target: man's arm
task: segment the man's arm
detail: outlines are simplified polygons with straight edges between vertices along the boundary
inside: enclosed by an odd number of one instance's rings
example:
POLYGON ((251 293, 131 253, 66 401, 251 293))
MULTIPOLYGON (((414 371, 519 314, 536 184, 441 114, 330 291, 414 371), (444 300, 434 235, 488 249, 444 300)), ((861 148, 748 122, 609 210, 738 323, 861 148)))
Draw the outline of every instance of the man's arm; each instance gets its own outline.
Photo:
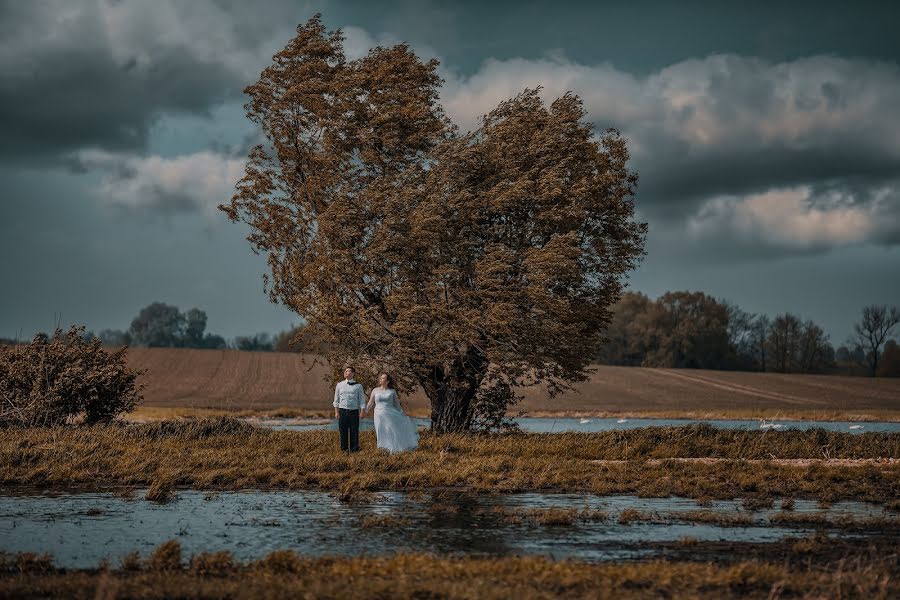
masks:
POLYGON ((335 387, 334 398, 333 403, 335 415, 336 418, 339 417, 339 412, 338 408, 339 404, 339 392, 340 382, 335 387))

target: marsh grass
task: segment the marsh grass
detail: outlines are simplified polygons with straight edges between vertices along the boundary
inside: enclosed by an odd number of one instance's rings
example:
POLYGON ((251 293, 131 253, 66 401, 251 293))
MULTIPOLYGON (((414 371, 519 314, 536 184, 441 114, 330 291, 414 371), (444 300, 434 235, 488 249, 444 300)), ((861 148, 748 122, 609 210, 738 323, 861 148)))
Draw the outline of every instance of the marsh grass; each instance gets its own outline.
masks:
POLYGON ((235 562, 232 553, 228 551, 220 551, 218 552, 203 552, 192 556, 190 562, 190 569, 193 573, 206 576, 210 575, 217 576, 223 576, 227 575, 235 569, 235 562))
POLYGON ((393 515, 363 515, 359 520, 359 527, 363 529, 384 528, 390 529, 408 525, 410 521, 405 518, 393 515))
POLYGON ((147 566, 150 570, 161 571, 166 571, 181 570, 181 565, 182 551, 181 546, 176 540, 169 540, 157 546, 149 558, 147 566))
POLYGON ((673 513, 669 516, 674 520, 685 521, 695 523, 702 523, 713 524, 724 527, 738 527, 749 526, 753 524, 754 520, 752 515, 745 512, 729 512, 725 513, 712 511, 698 510, 673 513))
POLYGON ((647 497, 679 496, 704 499, 751 498, 751 502, 771 503, 773 497, 814 498, 823 502, 846 500, 893 502, 900 496, 900 467, 896 463, 847 466, 824 464, 800 466, 767 462, 773 458, 900 458, 900 433, 867 433, 856 435, 819 430, 757 431, 720 430, 710 426, 664 427, 593 433, 521 434, 475 436, 422 434, 417 451, 392 455, 376 452, 374 432, 361 433, 362 452, 350 455, 338 451, 337 431, 276 431, 255 427, 235 418, 222 417, 181 421, 165 421, 135 425, 114 424, 85 427, 18 428, 0 438, 0 484, 49 487, 96 486, 152 487, 151 499, 162 498, 175 489, 227 490, 248 489, 316 489, 332 491, 346 501, 379 491, 443 490, 500 493, 527 491, 570 491, 603 495, 632 494, 647 497), (709 462, 649 461, 651 459, 711 457, 727 460, 709 462), (594 460, 617 460, 610 464, 594 464, 594 460), (750 463, 742 459, 760 459, 764 462, 750 463))
MULTIPOLYGON (((823 564, 815 558, 817 552, 829 546, 827 537, 798 540, 794 545, 811 559, 793 564, 778 560, 740 560, 724 563, 683 560, 591 564, 568 560, 555 561, 542 557, 483 558, 404 554, 385 557, 307 558, 288 550, 275 551, 256 561, 237 562, 227 553, 199 553, 184 565, 179 544, 171 540, 158 547, 148 560, 131 569, 64 570, 53 567, 52 558, 29 555, 0 556, 0 596, 93 598, 106 596, 153 598, 181 597, 280 598, 306 597, 325 598, 373 597, 466 598, 612 598, 681 597, 704 598, 891 598, 899 593, 896 552, 887 552, 885 556, 847 555, 823 564)), ((686 537, 678 543, 693 553, 703 547, 703 543, 686 537)))
POLYGON ((169 503, 177 497, 174 491, 174 482, 169 478, 161 478, 154 480, 144 496, 146 500, 162 504, 169 503))
POLYGON ((858 517, 850 514, 836 515, 830 515, 824 512, 811 513, 786 512, 782 511, 771 516, 769 520, 771 524, 786 525, 799 525, 856 530, 890 532, 900 530, 900 517, 880 516, 858 517))
POLYGON ((518 510, 498 507, 488 513, 488 516, 503 523, 519 525, 523 524, 534 526, 567 526, 589 522, 603 522, 608 520, 609 516, 606 512, 594 509, 563 508, 554 507, 546 508, 518 510))
POLYGON ((667 520, 656 513, 651 513, 632 508, 626 508, 621 510, 618 517, 618 524, 628 525, 635 522, 663 523, 667 520))

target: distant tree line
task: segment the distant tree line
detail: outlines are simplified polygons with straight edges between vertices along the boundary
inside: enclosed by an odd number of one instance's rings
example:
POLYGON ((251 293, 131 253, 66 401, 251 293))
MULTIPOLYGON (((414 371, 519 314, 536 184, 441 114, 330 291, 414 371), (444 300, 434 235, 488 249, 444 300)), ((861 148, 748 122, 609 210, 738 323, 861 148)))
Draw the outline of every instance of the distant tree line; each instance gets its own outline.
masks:
MULTIPOLYGON (((677 291, 667 293, 654 301, 642 293, 626 292, 612 309, 613 317, 606 331, 608 342, 596 359, 600 364, 634 366, 759 371, 790 373, 833 373, 864 376, 900 377, 900 344, 890 337, 900 323, 900 309, 876 305, 865 307, 850 339, 835 350, 822 328, 812 321, 791 313, 771 317, 747 313, 734 304, 699 292, 677 291)), ((326 350, 321 333, 304 323, 275 335, 264 333, 236 337, 228 342, 224 337, 206 332, 207 315, 195 307, 183 313, 175 306, 154 302, 141 310, 125 331, 109 329, 84 334, 85 342, 97 336, 105 346, 139 346, 245 350, 323 354, 326 350)), ((13 345, 17 340, 0 339, 0 345, 13 345)))
POLYGON ((785 313, 774 318, 747 313, 735 305, 700 292, 675 291, 667 293, 654 301, 642 293, 627 292, 612 309, 613 317, 606 333, 609 340, 596 360, 603 364, 633 366, 761 371, 789 373, 837 373, 900 376, 900 348, 896 342, 886 339, 900 319, 899 311, 882 306, 866 307, 852 339, 835 351, 822 328, 812 321, 791 313, 785 313))
POLYGON ((267 333, 236 337, 229 342, 223 336, 206 332, 207 316, 203 310, 193 308, 183 313, 177 307, 160 302, 154 302, 142 309, 132 321, 127 330, 105 329, 96 334, 88 332, 83 335, 87 340, 97 336, 106 346, 125 346, 164 347, 208 349, 220 349, 229 348, 252 351, 274 351, 276 338, 267 333))

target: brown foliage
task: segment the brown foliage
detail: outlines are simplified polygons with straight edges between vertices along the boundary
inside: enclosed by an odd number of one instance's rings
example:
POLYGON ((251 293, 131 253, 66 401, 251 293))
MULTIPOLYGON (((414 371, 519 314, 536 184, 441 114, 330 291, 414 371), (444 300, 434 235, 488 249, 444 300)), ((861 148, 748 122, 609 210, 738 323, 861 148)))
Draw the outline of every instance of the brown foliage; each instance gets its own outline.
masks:
MULTIPOLYGON (((463 135, 447 120, 437 100, 440 82, 434 60, 424 63, 405 45, 372 49, 366 57, 348 62, 343 56, 341 31, 326 32, 318 15, 306 23, 247 91, 247 117, 261 126, 270 146, 252 149, 246 171, 231 202, 220 207, 233 220, 249 223, 253 250, 267 252, 272 273, 266 285, 272 302, 281 302, 324 331, 331 361, 392 371, 404 390, 421 386, 431 402, 433 427, 440 432, 470 429, 481 390, 541 381, 552 395, 584 377, 588 361, 598 352, 610 305, 621 295, 623 275, 642 257, 646 224, 633 222, 636 175, 628 170, 626 142, 612 129, 596 140, 579 98, 569 93, 545 107, 536 90, 526 90, 485 115, 478 130, 463 135)), ((496 412, 497 397, 515 401, 515 394, 493 394, 487 408, 496 412)))
POLYGON ((89 424, 109 421, 119 414, 133 410, 142 399, 135 379, 144 371, 129 369, 125 357, 126 347, 110 353, 103 349, 98 338, 86 343, 82 337, 84 327, 72 327, 65 333, 58 327, 51 338, 38 334, 30 344, 11 347, 0 347, 0 425, 58 425, 79 415, 89 424))

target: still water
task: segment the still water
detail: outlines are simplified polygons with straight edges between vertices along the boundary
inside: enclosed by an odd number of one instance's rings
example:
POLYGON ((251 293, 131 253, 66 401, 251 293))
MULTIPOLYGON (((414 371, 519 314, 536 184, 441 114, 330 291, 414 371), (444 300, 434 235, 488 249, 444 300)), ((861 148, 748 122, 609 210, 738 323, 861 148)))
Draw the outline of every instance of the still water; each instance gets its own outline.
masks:
MULTIPOLYGON (((640 418, 630 419, 604 418, 526 418, 514 419, 524 431, 545 433, 560 432, 595 432, 634 429, 655 426, 681 426, 704 423, 724 429, 763 430, 781 431, 789 429, 803 430, 821 428, 830 431, 854 433, 875 432, 900 432, 900 422, 865 422, 766 420, 708 420, 640 418)), ((290 430, 337 429, 337 420, 309 422, 300 419, 280 418, 252 419, 254 424, 275 429, 290 430)), ((373 419, 361 419, 360 426, 362 430, 373 429, 373 419)), ((414 419, 419 427, 430 428, 430 419, 423 418, 414 419)))
MULTIPOLYGON (((163 506, 143 500, 143 489, 131 501, 110 493, 23 494, 13 489, 0 489, 0 551, 52 553, 58 567, 93 567, 104 557, 116 565, 125 554, 136 550, 146 557, 158 543, 174 538, 180 542, 186 557, 198 552, 228 550, 241 560, 257 559, 276 549, 291 549, 306 555, 382 555, 400 552, 422 552, 485 555, 539 555, 595 561, 640 557, 653 552, 646 543, 675 541, 688 537, 703 541, 734 541, 767 542, 807 533, 809 528, 770 526, 766 520, 775 510, 753 511, 753 523, 739 527, 671 522, 618 523, 618 515, 627 507, 662 517, 700 508, 693 500, 680 498, 599 497, 587 495, 527 493, 497 496, 440 496, 382 493, 363 501, 346 503, 325 492, 273 492, 251 491, 212 493, 180 490, 176 501, 163 506), (611 517, 607 521, 557 526, 512 524, 498 517, 497 512, 549 508, 601 509, 611 517)), ((882 515, 881 507, 855 502, 836 503, 826 511, 831 517, 847 513, 859 516, 882 515)), ((743 510, 738 501, 720 501, 702 509, 732 514, 743 510)), ((796 501, 795 512, 820 511, 813 501, 796 501)))

